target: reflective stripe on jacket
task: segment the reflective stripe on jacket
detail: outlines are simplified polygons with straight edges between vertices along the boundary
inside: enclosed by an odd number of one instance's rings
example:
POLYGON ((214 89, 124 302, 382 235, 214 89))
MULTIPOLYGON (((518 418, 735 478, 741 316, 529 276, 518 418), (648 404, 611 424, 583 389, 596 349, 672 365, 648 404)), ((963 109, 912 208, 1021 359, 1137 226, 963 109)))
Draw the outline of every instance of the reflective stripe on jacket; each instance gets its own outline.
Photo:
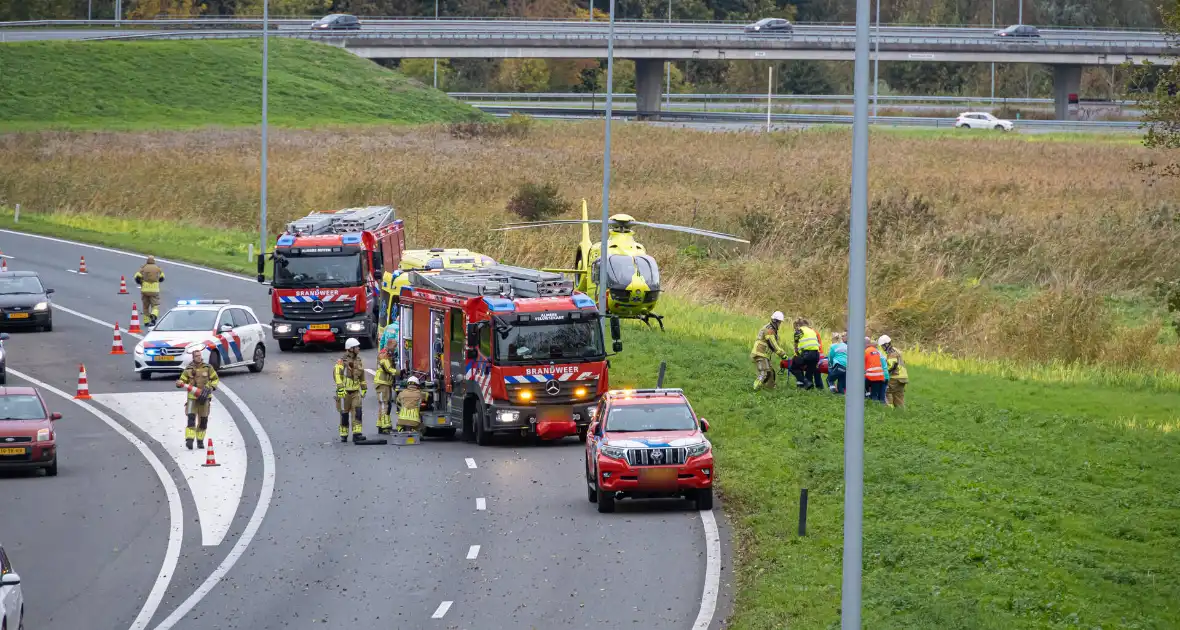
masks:
POLYGON ((819 337, 815 330, 808 326, 802 326, 796 332, 796 352, 813 351, 820 351, 820 346, 819 337))
POLYGON ((905 366, 902 354, 896 347, 892 347, 888 352, 886 356, 888 369, 888 374, 899 382, 904 383, 908 381, 908 372, 905 366))
POLYGON ((882 358, 877 347, 870 345, 865 349, 865 379, 874 382, 884 381, 885 377, 882 358))
POLYGON ((769 323, 763 327, 759 331, 751 351, 751 358, 769 358, 771 351, 784 357, 785 353, 780 346, 778 339, 778 333, 769 323))
MULTIPOLYGON (((180 381, 186 384, 191 385, 203 391, 207 388, 215 388, 219 386, 219 378, 216 372, 210 364, 206 363, 202 363, 199 367, 190 365, 184 369, 179 378, 180 381)), ((196 394, 192 391, 188 391, 188 400, 196 400, 196 394)))
POLYGON ((151 294, 158 294, 160 282, 164 280, 164 274, 161 268, 154 264, 145 264, 137 272, 135 276, 136 281, 140 283, 140 288, 142 293, 151 294))
POLYGON ((335 383, 337 388, 342 388, 348 391, 354 391, 367 389, 362 362, 360 357, 352 359, 339 358, 335 365, 334 373, 335 383))
POLYGON ((391 357, 383 351, 379 356, 377 364, 377 369, 374 376, 374 383, 377 385, 392 385, 396 376, 397 372, 391 357))

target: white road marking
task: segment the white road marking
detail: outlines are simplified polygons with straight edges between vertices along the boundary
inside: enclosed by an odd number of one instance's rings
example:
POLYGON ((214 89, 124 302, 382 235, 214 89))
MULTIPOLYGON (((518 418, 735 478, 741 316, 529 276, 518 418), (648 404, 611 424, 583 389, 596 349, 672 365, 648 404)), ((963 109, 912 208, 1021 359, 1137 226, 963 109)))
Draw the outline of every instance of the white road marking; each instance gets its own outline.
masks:
POLYGON ((700 608, 692 630, 707 630, 711 623, 715 612, 719 588, 720 572, 720 537, 715 518, 711 511, 699 511, 704 529, 707 552, 706 561, 706 570, 700 608))
POLYGON ((486 510, 486 498, 476 498, 476 510, 486 510))
MULTIPOLYGON (((263 475, 258 502, 246 527, 226 557, 202 584, 170 615, 153 630, 168 630, 177 623, 203 599, 217 585, 240 558, 257 533, 265 516, 272 498, 275 482, 275 459, 272 445, 264 428, 250 408, 230 387, 222 384, 218 390, 227 397, 245 419, 258 439, 263 461, 263 475)), ((114 328, 112 324, 55 304, 55 309, 75 315, 109 329, 114 328)), ((162 589, 168 586, 158 578, 156 587, 162 589)), ((132 337, 143 339, 141 334, 127 333, 132 337)), ((134 626, 129 630, 140 630, 134 626)), ((169 580, 172 573, 168 572, 169 580)), ((151 614, 145 620, 150 620, 151 614)))
MULTIPOLYGON (((45 240, 58 243, 137 258, 143 258, 147 255, 95 245, 22 232, 4 229, 0 229, 0 233, 14 234, 20 236, 45 240)), ((156 260, 163 263, 243 281, 256 282, 255 278, 219 271, 156 256, 156 260)))
POLYGON ((473 469, 477 468, 476 461, 472 458, 465 458, 466 464, 469 469, 473 469))
POLYGON ((188 450, 182 440, 186 391, 166 392, 91 394, 94 400, 118 412, 160 443, 164 450, 176 461, 178 468, 188 482, 198 513, 203 546, 215 546, 221 544, 233 521, 244 491, 247 463, 246 445, 228 409, 218 404, 211 405, 207 437, 213 441, 214 452, 218 467, 204 467, 206 450, 188 450))
POLYGON ((432 615, 432 619, 439 619, 443 618, 451 606, 453 602, 451 601, 443 601, 432 615))
POLYGON ((73 269, 67 269, 66 271, 68 272, 77 274, 78 272, 77 270, 73 269))
POLYGON ((0 254, 0 258, 11 259, 15 259, 15 257, 9 255, 5 255, 1 253, 0 254))
POLYGON ((473 560, 477 558, 480 549, 480 545, 471 545, 466 557, 469 560, 473 560))
POLYGON ((179 490, 171 475, 153 451, 140 439, 106 414, 85 401, 74 399, 72 395, 24 374, 10 366, 7 371, 13 375, 79 406, 100 419, 136 447, 152 467, 163 485, 169 505, 170 519, 169 539, 166 549, 164 562, 154 584, 137 616, 130 627, 130 630, 143 630, 157 611, 176 570, 183 540, 183 506, 179 490))

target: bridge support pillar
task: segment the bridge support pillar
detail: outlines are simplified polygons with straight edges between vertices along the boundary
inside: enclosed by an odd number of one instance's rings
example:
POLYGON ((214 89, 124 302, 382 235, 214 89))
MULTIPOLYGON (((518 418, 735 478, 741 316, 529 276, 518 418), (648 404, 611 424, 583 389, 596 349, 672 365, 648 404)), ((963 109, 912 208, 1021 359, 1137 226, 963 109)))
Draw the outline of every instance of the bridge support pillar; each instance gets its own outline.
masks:
POLYGON ((1053 70, 1053 93, 1056 120, 1069 120, 1069 94, 1079 94, 1082 71, 1082 66, 1076 65, 1057 64, 1052 66, 1053 70))
POLYGON ((663 83, 664 60, 656 59, 636 59, 635 64, 636 102, 636 109, 640 112, 650 112, 651 114, 638 117, 642 120, 659 120, 663 83))

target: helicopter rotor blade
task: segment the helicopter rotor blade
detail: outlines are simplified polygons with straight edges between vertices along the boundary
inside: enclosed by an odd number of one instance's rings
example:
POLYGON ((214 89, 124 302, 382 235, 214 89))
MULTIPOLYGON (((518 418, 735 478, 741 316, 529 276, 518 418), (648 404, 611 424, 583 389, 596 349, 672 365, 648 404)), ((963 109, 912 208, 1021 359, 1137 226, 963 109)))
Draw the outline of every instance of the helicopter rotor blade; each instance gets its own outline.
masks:
POLYGON ((584 221, 582 220, 555 220, 528 222, 511 223, 507 224, 503 227, 497 228, 493 228, 493 231, 498 231, 536 227, 542 227, 558 225, 573 225, 587 223, 600 223, 602 222, 598 219, 584 221))
POLYGON ((732 235, 714 231, 688 227, 675 225, 637 221, 633 224, 643 226, 669 230, 727 240, 749 244, 750 241, 732 235))

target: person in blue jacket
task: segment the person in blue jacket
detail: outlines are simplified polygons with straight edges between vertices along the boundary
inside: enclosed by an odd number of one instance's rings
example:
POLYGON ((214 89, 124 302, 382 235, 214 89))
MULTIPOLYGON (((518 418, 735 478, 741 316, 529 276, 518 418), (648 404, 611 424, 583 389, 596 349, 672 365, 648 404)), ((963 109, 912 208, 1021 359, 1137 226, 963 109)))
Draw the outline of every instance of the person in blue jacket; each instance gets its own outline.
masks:
POLYGON ((379 348, 385 348, 390 347, 389 343, 393 343, 393 348, 396 348, 398 342, 400 327, 399 323, 396 319, 384 328, 380 339, 379 348))
POLYGON ((828 365, 828 386, 830 391, 841 395, 845 393, 847 362, 847 345, 844 340, 846 335, 842 333, 832 333, 832 341, 827 355, 828 365))

